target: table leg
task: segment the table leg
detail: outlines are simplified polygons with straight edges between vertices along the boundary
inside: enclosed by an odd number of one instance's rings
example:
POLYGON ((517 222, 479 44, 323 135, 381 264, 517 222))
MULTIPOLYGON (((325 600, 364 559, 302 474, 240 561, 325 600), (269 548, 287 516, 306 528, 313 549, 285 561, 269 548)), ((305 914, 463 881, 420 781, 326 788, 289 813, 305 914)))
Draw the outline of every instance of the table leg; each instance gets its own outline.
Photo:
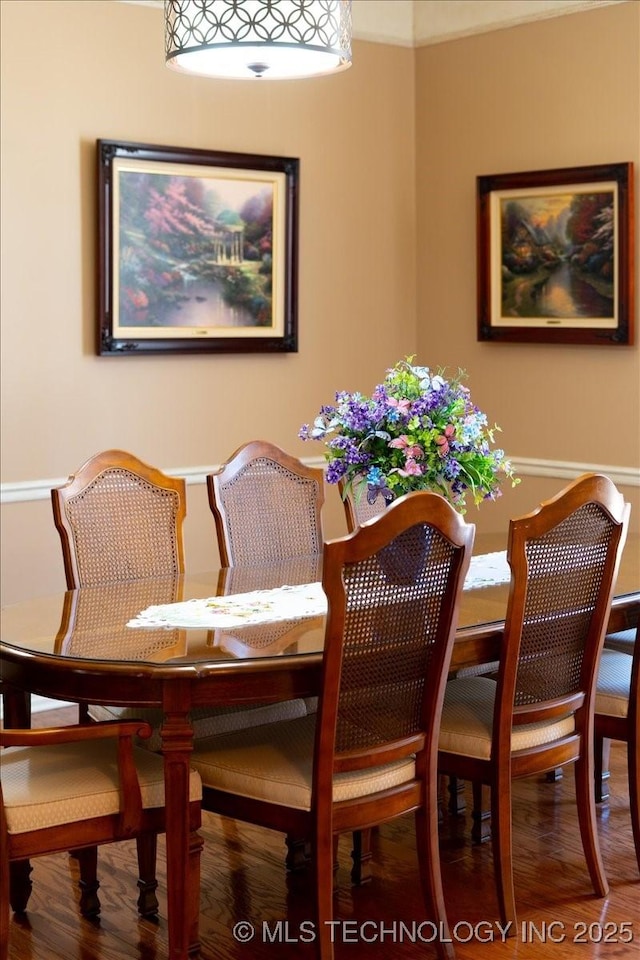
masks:
POLYGON ((199 860, 199 848, 197 844, 197 834, 192 834, 189 821, 189 794, 190 758, 193 747, 193 733, 188 716, 189 699, 188 690, 181 690, 181 683, 169 683, 164 705, 164 719, 161 731, 165 771, 165 789, 169 960, 186 960, 200 955, 198 928, 200 896, 199 870, 194 869, 194 858, 199 860), (185 905, 190 903, 195 905, 191 916, 185 905))
POLYGON ((465 782, 459 778, 454 776, 450 776, 448 788, 449 798, 448 804, 449 812, 452 816, 460 816, 464 815, 466 807, 465 798, 465 782))
POLYGON ((31 727, 31 697, 29 693, 9 686, 5 684, 2 689, 4 723, 7 728, 27 729, 31 727))

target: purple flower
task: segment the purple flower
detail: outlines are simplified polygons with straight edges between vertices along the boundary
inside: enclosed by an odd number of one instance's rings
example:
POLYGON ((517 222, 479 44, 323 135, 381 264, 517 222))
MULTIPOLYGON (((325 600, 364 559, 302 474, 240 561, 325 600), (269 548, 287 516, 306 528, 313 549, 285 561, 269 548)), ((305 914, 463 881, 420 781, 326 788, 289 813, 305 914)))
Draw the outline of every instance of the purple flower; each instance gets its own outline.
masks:
POLYGON ((466 497, 470 491, 476 504, 498 496, 500 483, 505 475, 517 484, 512 468, 503 451, 492 449, 496 427, 489 428, 487 418, 472 402, 468 388, 462 384, 463 372, 448 380, 442 371, 432 374, 427 367, 413 365, 411 356, 388 370, 384 381, 376 386, 370 398, 358 392, 339 391, 335 396, 335 405, 322 406, 312 426, 304 424, 299 433, 300 438, 323 440, 328 463, 327 482, 336 483, 343 479, 349 484, 366 476, 369 500, 382 494, 386 499, 394 499, 414 489, 436 490, 464 511, 466 497))
POLYGON ((326 475, 327 483, 336 484, 345 476, 348 466, 347 462, 341 459, 334 459, 328 465, 326 475))
POLYGON ((443 464, 444 470, 444 475, 447 480, 453 480, 458 477, 462 469, 460 464, 454 457, 447 457, 443 464))

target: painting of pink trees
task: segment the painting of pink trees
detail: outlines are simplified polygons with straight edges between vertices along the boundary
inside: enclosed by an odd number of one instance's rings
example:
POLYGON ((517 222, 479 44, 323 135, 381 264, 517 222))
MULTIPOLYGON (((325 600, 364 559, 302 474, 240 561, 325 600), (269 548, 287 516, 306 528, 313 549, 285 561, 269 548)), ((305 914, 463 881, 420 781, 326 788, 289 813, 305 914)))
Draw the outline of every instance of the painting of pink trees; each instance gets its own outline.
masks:
POLYGON ((100 352, 153 352, 157 350, 292 350, 297 348, 295 315, 298 163, 296 159, 211 152, 199 150, 98 141, 99 158, 100 300, 100 352))
POLYGON ((199 327, 212 326, 270 326, 272 322, 272 272, 273 204, 272 188, 256 182, 161 174, 128 172, 122 174, 120 182, 119 307, 121 326, 199 327))

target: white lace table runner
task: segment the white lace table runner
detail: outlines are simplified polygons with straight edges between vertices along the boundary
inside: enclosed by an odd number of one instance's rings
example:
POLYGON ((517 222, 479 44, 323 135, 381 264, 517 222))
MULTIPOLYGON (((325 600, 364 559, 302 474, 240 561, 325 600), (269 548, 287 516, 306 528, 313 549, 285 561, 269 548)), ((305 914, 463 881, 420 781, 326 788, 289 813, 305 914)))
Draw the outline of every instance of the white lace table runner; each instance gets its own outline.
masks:
MULTIPOLYGON (((156 627, 216 629, 234 628, 282 620, 289 621, 325 615, 327 607, 326 598, 319 582, 293 586, 287 586, 241 594, 192 600, 148 607, 127 623, 129 627, 156 627)), ((511 576, 504 551, 473 557, 463 589, 470 589, 508 582, 511 576)))
POLYGON ((511 573, 506 556, 506 551, 500 551, 482 555, 472 556, 468 573, 464 585, 465 590, 508 583, 511 577, 511 573))
POLYGON ((160 626, 183 627, 198 627, 206 629, 230 628, 282 620, 294 620, 326 614, 326 598, 319 582, 294 586, 284 586, 277 588, 219 597, 206 598, 149 607, 128 623, 129 627, 155 627, 160 626))

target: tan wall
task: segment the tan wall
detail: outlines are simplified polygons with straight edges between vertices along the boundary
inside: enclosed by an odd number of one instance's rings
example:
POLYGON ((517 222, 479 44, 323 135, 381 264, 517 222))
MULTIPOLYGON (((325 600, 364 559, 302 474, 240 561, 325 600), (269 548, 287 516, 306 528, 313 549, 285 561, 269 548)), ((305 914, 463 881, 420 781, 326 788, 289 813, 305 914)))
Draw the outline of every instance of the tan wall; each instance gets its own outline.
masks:
MULTIPOLYGON (((297 440, 298 427, 340 388, 370 390, 395 360, 417 350, 421 363, 467 367, 475 400, 504 427, 503 445, 513 456, 637 467, 640 462, 640 364, 638 348, 546 347, 478 344, 475 339, 475 175, 632 159, 640 168, 640 5, 629 3, 418 50, 354 41, 354 68, 340 76, 285 84, 218 82, 175 75, 163 65, 162 13, 157 9, 119 3, 3 0, 1 7, 2 131, 2 481, 7 484, 64 477, 96 450, 119 446, 166 470, 217 464, 244 440, 264 436, 302 457, 319 456, 322 449, 297 440), (94 356, 96 205, 94 144, 98 138, 301 157, 300 350, 295 356, 101 357, 94 356)), ((47 500, 2 505, 2 590, 4 602, 63 587, 62 564, 47 500)), ((504 530, 509 515, 522 512, 559 489, 564 480, 527 478, 517 490, 471 514, 481 529, 504 530)), ((210 567, 217 557, 204 486, 188 486, 187 560, 191 569, 210 567)), ((329 488, 324 532, 333 537, 344 530, 335 488, 329 488)), ((630 488, 636 519, 640 516, 637 488, 630 488)))
MULTIPOLYGON (((640 347, 610 347, 476 342, 476 285, 475 182, 478 175, 634 161, 637 210, 640 163, 640 3, 623 4, 542 21, 419 49, 416 58, 416 114, 418 242, 418 351, 424 363, 465 367, 475 401, 504 429, 500 438, 511 457, 640 468, 640 347)), ((484 504, 477 520, 481 529, 525 511, 560 488, 567 480, 526 477, 515 491, 507 491, 499 504, 484 504)), ((637 530, 640 519, 640 489, 620 487, 633 503, 633 522, 637 530)), ((640 250, 636 227, 635 277, 639 277, 640 250)), ((637 332, 639 301, 635 308, 637 332)))
MULTIPOLYGON (((321 456, 321 446, 299 442, 297 432, 339 388, 370 390, 396 358, 415 351, 415 230, 414 53, 410 48, 355 42, 356 68, 338 76, 290 83, 212 81, 178 75, 164 67, 162 10, 114 2, 8 2, 2 2, 2 478, 4 483, 65 477, 94 452, 116 446, 164 469, 221 463, 243 441, 259 437, 274 441, 298 456, 321 456), (299 354, 101 358, 94 355, 96 213, 95 142, 98 138, 300 157, 299 354)), ((4 504, 2 509, 3 597, 7 601, 63 585, 60 551, 47 502, 4 504)), ((190 486, 186 546, 188 566, 201 569, 215 562, 214 530, 203 485, 190 486)), ((334 486, 325 526, 329 536, 345 531, 334 486)))

